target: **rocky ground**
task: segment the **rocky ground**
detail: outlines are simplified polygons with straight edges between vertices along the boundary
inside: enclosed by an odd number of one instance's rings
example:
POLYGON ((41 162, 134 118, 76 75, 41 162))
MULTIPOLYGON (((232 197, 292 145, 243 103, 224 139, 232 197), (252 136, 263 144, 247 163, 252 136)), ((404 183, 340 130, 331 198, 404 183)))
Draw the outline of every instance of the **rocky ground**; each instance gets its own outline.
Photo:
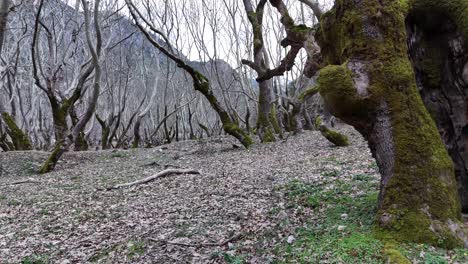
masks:
MULTIPOLYGON (((365 175, 375 188, 378 181, 378 172, 366 144, 357 132, 347 127, 340 129, 350 137, 352 144, 345 148, 334 147, 320 136, 320 132, 307 132, 273 144, 257 145, 249 150, 232 147, 236 142, 230 138, 190 141, 149 149, 68 153, 53 173, 38 176, 35 171, 48 154, 41 152, 0 153, 0 263, 237 263, 269 263, 285 261, 282 254, 284 246, 294 245, 296 228, 306 225, 307 221, 316 219, 323 210, 314 210, 314 206, 291 206, 291 183, 300 183, 306 186, 321 186, 356 179, 356 175, 365 175), (147 177, 168 168, 198 169, 201 175, 173 175, 134 187, 107 191, 101 189, 147 177)), ((362 195, 366 190, 350 188, 351 195, 362 195)))

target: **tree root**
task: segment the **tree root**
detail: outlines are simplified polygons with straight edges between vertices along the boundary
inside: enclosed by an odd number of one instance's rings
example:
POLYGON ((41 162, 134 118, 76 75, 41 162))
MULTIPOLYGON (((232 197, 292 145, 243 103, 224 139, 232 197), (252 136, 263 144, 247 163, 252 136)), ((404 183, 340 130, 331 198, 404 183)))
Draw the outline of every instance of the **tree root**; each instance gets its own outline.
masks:
POLYGON ((127 183, 123 184, 119 184, 114 186, 108 187, 104 189, 97 189, 100 190, 108 190, 106 191, 129 187, 142 184, 146 184, 147 183, 155 180, 161 178, 171 175, 190 174, 200 174, 200 172, 196 170, 188 169, 166 169, 156 174, 146 178, 132 182, 127 183))

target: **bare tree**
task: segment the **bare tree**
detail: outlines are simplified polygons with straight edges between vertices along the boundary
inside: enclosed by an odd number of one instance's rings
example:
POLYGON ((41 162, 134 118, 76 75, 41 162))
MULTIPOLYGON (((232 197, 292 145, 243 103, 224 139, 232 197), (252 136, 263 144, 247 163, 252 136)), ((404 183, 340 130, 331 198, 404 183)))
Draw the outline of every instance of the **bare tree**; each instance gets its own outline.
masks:
MULTIPOLYGON (((14 118, 15 114, 12 116, 7 112, 2 103, 0 103, 0 126, 1 128, 3 122, 5 125, 5 133, 2 132, 0 127, 0 147, 5 151, 10 150, 28 150, 32 149, 32 147, 28 135, 24 132, 21 129, 17 124, 14 118), (11 139, 11 143, 7 138, 8 135, 11 139)), ((2 54, 4 41, 6 33, 6 28, 7 24, 10 5, 10 0, 5 0, 0 3, 0 59, 2 58, 2 54)), ((11 86, 9 86, 10 96, 10 102, 12 102, 12 109, 14 114, 16 108, 13 101, 13 91, 11 86)), ((8 84, 11 84, 11 79, 8 79, 8 84)), ((8 69, 7 72, 8 75, 8 69)))
POLYGON ((172 60, 177 63, 177 65, 189 74, 193 80, 194 89, 202 93, 219 116, 223 125, 225 132, 237 138, 247 149, 253 142, 250 137, 245 131, 241 129, 228 112, 224 108, 214 95, 211 89, 209 80, 205 76, 171 52, 172 49, 166 36, 160 31, 154 28, 142 15, 130 0, 126 0, 127 5, 136 24, 140 30, 152 44, 154 46, 172 60), (159 44, 145 28, 141 25, 140 20, 141 20, 155 33, 163 38, 168 46, 168 49, 159 44))
MULTIPOLYGON (((82 116, 74 127, 70 135, 60 138, 57 142, 52 153, 42 166, 39 173, 46 173, 54 169, 56 164, 61 157, 75 141, 80 135, 80 134, 93 115, 96 108, 97 102, 100 92, 101 72, 100 63, 100 59, 102 48, 102 38, 100 29, 99 14, 99 6, 100 0, 95 0, 94 7, 94 19, 93 24, 96 37, 96 42, 94 45, 91 37, 90 18, 88 4, 86 0, 82 0, 84 15, 85 31, 88 48, 91 55, 91 59, 88 66, 84 65, 81 67, 87 67, 83 74, 79 78, 78 82, 73 95, 70 101, 66 100, 64 105, 60 108, 64 107, 68 109, 60 109, 65 112, 60 113, 66 117, 69 109, 81 96, 81 90, 83 87, 86 80, 91 73, 94 72, 94 78, 92 86, 92 91, 88 106, 83 116, 82 116)), ((49 99, 51 103, 55 101, 50 99, 53 98, 53 88, 48 85, 48 89, 42 88, 36 71, 35 75, 37 85, 48 94, 49 99)), ((39 7, 35 28, 35 35, 37 35, 41 9, 43 3, 41 0, 41 7, 39 7)), ((68 133, 67 131, 60 132, 68 133)), ((33 41, 33 47, 35 46, 33 41)))

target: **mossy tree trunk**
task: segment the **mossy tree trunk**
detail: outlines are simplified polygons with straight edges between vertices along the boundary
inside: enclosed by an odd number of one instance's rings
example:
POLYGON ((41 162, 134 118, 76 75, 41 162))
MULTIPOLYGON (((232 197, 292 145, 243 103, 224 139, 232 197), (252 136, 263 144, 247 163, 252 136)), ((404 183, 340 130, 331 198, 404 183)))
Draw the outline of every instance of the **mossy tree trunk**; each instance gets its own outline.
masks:
POLYGON ((264 10, 267 0, 260 0, 255 9, 252 5, 251 0, 244 0, 244 6, 250 23, 252 27, 253 35, 253 61, 242 60, 242 63, 252 68, 257 73, 259 78, 257 80, 259 87, 259 91, 258 114, 256 127, 258 135, 262 143, 272 142, 276 141, 275 130, 278 131, 279 126, 275 128, 275 123, 277 123, 276 115, 271 114, 275 106, 273 100, 273 83, 271 79, 274 76, 259 79, 266 74, 269 69, 268 61, 266 58, 266 53, 264 48, 263 29, 264 10))
POLYGON ((3 114, 0 110, 1 117, 6 126, 6 134, 10 137, 11 141, 11 144, 7 144, 6 137, 3 141, 4 141, 5 146, 10 145, 10 150, 14 150, 18 151, 25 150, 32 150, 32 146, 30 142, 30 140, 27 134, 20 129, 17 125, 15 121, 7 112, 3 112, 3 114))
POLYGON ((445 1, 449 3, 441 3, 433 1, 419 1, 414 2, 406 21, 409 40, 409 46, 410 56, 415 70, 418 87, 423 100, 432 117, 436 121, 439 131, 451 157, 454 162, 463 212, 468 213, 468 40, 468 1, 445 1))
POLYGON ((271 87, 271 80, 259 82, 259 92, 258 115, 256 127, 257 129, 257 134, 263 143, 272 142, 276 141, 275 134, 275 130, 273 124, 277 120, 273 119, 277 117, 271 114, 275 106, 273 103, 273 96, 271 87))
MULTIPOLYGON (((74 139, 74 151, 87 151, 89 148, 88 141, 87 143, 86 137, 84 131, 80 131, 77 138, 74 139)), ((73 127, 74 127, 79 123, 79 119, 74 108, 75 107, 71 107, 69 112, 72 122, 73 127)))
POLYGON ((379 233, 401 241, 424 242, 446 247, 460 246, 467 240, 461 225, 461 212, 455 177, 453 164, 442 141, 435 124, 425 107, 418 92, 415 76, 408 54, 405 20, 410 10, 410 2, 400 0, 337 0, 333 9, 322 17, 320 27, 316 35, 327 67, 321 70, 318 80, 321 94, 334 114, 357 129, 368 141, 372 152, 377 161, 382 176, 377 219, 379 226, 379 233))
MULTIPOLYGON (((84 113, 78 121, 71 132, 65 131, 65 137, 57 141, 51 154, 41 167, 39 173, 46 173, 52 171, 63 154, 68 151, 71 145, 77 141, 83 132, 86 125, 89 121, 94 113, 97 105, 97 102, 100 92, 101 70, 99 62, 102 48, 102 40, 99 22, 99 8, 100 0, 95 0, 93 13, 94 17, 94 28, 96 40, 94 44, 91 38, 90 17, 88 3, 83 0, 81 1, 83 8, 85 32, 89 51, 91 54, 91 62, 84 74, 79 81, 78 87, 70 98, 63 101, 59 108, 52 89, 45 89, 40 83, 37 73, 37 69, 34 65, 34 75, 36 80, 36 84, 40 86, 48 94, 53 110, 60 109, 59 116, 54 111, 54 122, 56 117, 60 117, 66 127, 66 120, 70 110, 72 110, 74 104, 81 96, 81 90, 87 77, 94 71, 94 75, 90 100, 88 105, 84 113)), ((39 19, 42 8, 43 1, 41 1, 36 19, 33 47, 35 46, 38 30, 39 19)), ((35 53, 33 52, 33 58, 35 53)))

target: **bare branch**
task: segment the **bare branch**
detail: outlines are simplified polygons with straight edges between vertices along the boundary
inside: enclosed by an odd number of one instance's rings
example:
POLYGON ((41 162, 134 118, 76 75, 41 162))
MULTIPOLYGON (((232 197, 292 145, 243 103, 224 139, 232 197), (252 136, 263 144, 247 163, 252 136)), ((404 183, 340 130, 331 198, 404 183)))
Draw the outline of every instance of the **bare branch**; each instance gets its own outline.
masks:
POLYGON ((301 2, 310 7, 312 10, 317 19, 317 20, 321 20, 320 19, 324 12, 320 6, 317 0, 298 0, 301 2))

